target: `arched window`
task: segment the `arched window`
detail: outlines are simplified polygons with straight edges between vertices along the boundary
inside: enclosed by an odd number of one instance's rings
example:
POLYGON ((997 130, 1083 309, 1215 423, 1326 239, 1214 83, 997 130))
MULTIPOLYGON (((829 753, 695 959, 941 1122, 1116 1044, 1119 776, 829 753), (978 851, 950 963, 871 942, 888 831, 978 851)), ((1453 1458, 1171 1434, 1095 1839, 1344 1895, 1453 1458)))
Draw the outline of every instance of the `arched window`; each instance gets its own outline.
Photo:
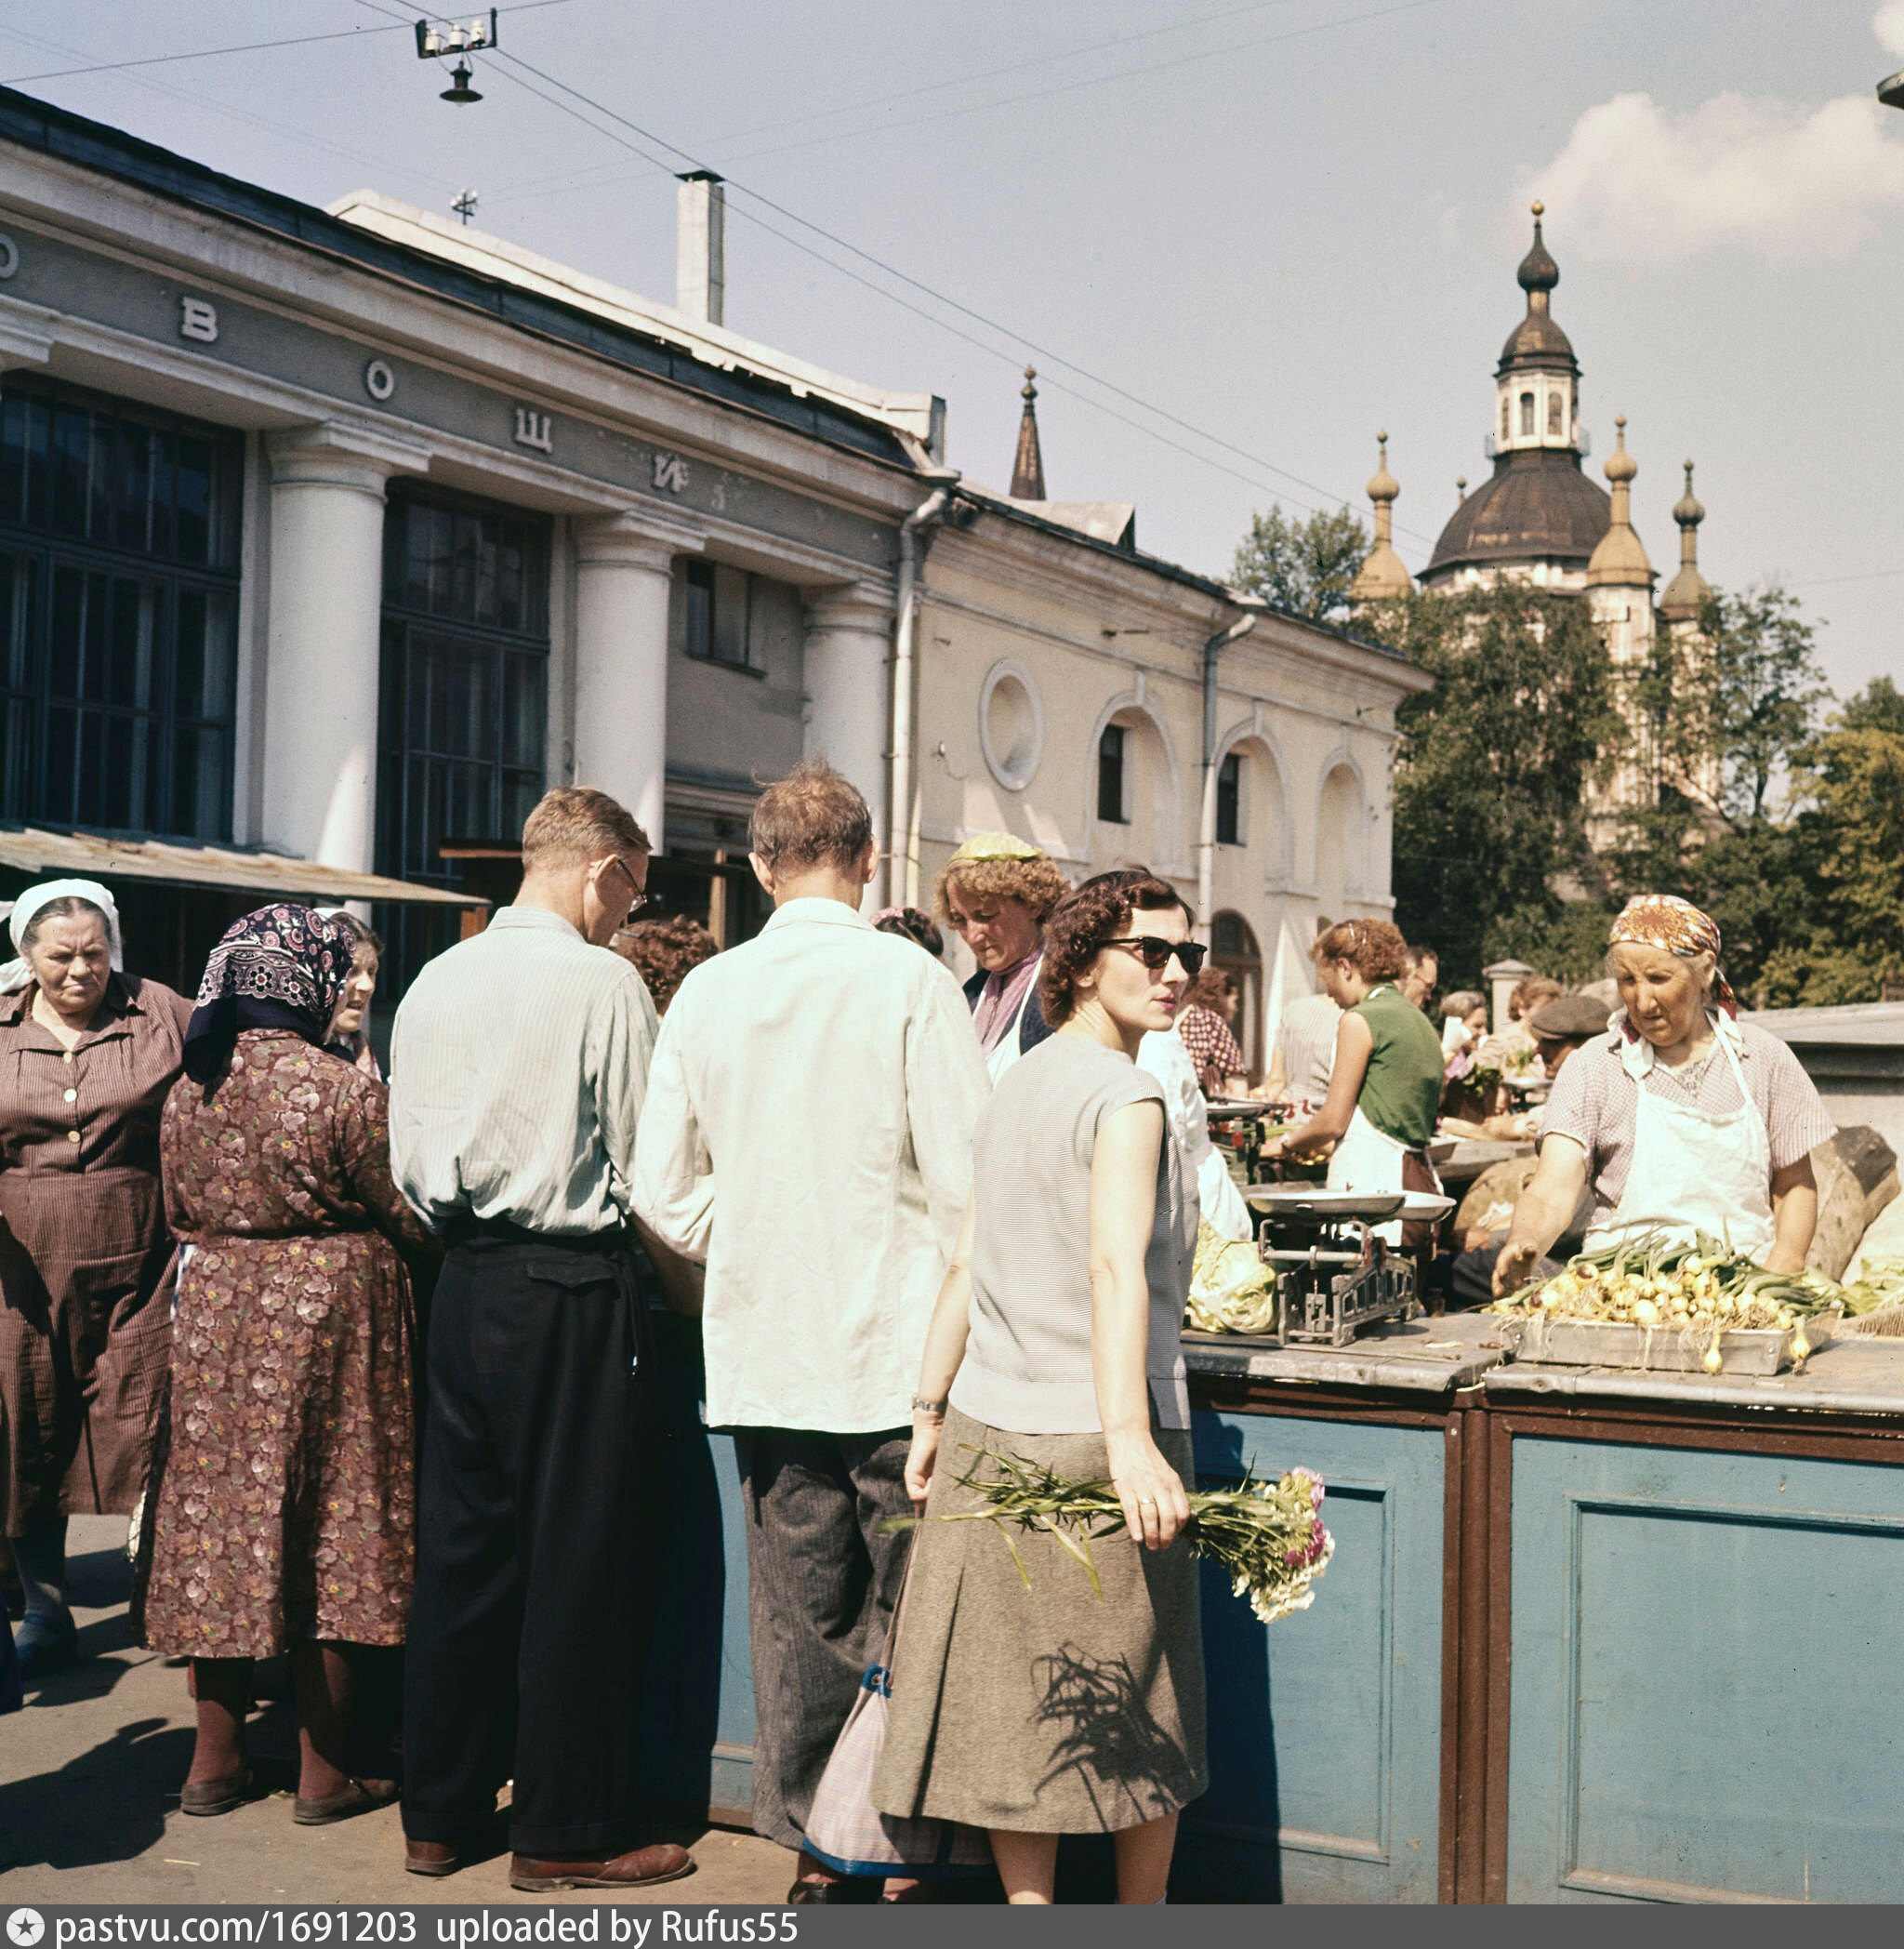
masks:
POLYGON ((1503 394, 1501 404, 1501 438, 1504 442, 1511 438, 1511 405, 1507 396, 1503 394))
POLYGON ((1535 396, 1531 391, 1520 394, 1520 434, 1525 437, 1531 437, 1535 431, 1535 396))
POLYGON ((1238 994, 1238 1008, 1234 1031, 1244 1053, 1246 1067, 1252 1078, 1261 1074, 1265 1066, 1262 1032, 1263 961, 1256 935, 1243 916, 1226 909, 1213 915, 1211 922, 1211 961, 1235 980, 1238 994))
POLYGON ((1564 422, 1565 402, 1564 397, 1558 391, 1548 394, 1548 434, 1557 436, 1564 434, 1564 422))

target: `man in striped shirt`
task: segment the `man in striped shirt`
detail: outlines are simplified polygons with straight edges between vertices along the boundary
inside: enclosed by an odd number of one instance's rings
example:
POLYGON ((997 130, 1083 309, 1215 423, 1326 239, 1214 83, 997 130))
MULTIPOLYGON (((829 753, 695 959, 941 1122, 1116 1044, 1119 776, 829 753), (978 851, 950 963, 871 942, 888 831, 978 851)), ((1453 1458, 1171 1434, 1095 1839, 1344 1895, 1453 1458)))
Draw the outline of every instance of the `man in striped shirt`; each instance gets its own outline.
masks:
POLYGON ((635 1137, 656 1028, 654 1010, 638 972, 605 946, 644 897, 650 843, 631 815, 602 792, 577 787, 548 792, 523 829, 522 889, 485 930, 425 967, 398 1011, 392 1029, 391 1157, 400 1184, 448 1246, 430 1320, 416 1586, 406 1650, 404 1823, 408 1869, 430 1876, 454 1873, 488 1818, 500 1781, 513 1773, 511 1883, 516 1889, 622 1888, 677 1878, 694 1866, 677 1845, 634 1846, 640 1670, 628 1649, 640 1642, 640 1462, 654 1361, 625 1243, 635 1137))

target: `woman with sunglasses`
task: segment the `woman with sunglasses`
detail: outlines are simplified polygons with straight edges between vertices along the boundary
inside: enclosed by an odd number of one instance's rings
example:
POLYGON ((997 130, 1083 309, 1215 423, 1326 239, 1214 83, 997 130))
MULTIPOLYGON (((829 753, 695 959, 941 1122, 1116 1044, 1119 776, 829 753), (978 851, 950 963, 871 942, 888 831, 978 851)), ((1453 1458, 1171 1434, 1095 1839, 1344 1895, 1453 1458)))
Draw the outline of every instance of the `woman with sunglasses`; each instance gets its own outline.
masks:
POLYGON ((1098 1545, 1101 1601, 1060 1544, 1041 1533, 1018 1540, 1030 1589, 988 1524, 931 1521, 919 1531, 897 1648, 890 1724, 872 1799, 886 1813, 947 1818, 986 1828, 1010 1901, 1051 1903, 1060 1834, 1113 1832, 1119 1903, 1163 1900, 1181 1807, 1207 1790, 1204 1678, 1195 1560, 1176 1541, 1185 1521, 1192 1459, 1181 1326, 1198 1221, 1196 1187, 1168 1130, 1161 1089, 1134 1061, 1145 1033, 1169 1029, 1205 950, 1188 938, 1192 917, 1174 889, 1145 872, 1126 870, 1090 881, 1057 906, 1047 929, 1040 1000, 1056 1032, 1005 1072, 979 1121, 971 1206, 929 1330, 906 1479, 914 1505, 936 1518, 985 1506, 960 1480, 983 1451, 1010 1453, 1065 1476, 1114 1481, 1129 1535, 1098 1545))
MULTIPOLYGON (((1302 1160, 1328 1155, 1329 1188, 1361 1192, 1440 1189, 1424 1150, 1434 1134, 1443 1081, 1442 1041, 1425 1014, 1404 997, 1398 986, 1407 970, 1408 950, 1399 931, 1389 922, 1357 920, 1327 929, 1316 944, 1316 958, 1323 987, 1342 1010, 1327 1098, 1311 1120, 1266 1146, 1264 1156, 1302 1160)), ((1378 1230, 1391 1243, 1417 1244, 1398 1222, 1378 1230)))

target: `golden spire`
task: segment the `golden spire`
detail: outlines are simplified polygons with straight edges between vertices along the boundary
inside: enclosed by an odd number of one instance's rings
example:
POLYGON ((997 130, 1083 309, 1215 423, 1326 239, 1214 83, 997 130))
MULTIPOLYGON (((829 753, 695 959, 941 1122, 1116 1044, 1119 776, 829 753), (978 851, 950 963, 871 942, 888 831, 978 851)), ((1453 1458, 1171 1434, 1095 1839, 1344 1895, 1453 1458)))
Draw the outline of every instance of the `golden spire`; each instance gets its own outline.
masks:
POLYGON ((1389 471, 1386 453, 1387 432, 1378 432, 1378 470, 1366 485, 1373 509, 1374 541, 1350 590, 1351 602, 1360 603, 1405 596, 1413 590, 1412 578, 1392 545, 1393 504, 1400 493, 1399 484, 1389 471))
POLYGON ((1697 532, 1707 512, 1693 492, 1693 460, 1684 462, 1685 491, 1672 511, 1680 530, 1680 567, 1660 598, 1660 613, 1671 621, 1697 620, 1713 591, 1698 568, 1697 532))
POLYGON ((1010 494, 1015 499, 1044 501, 1047 497, 1035 405, 1037 395, 1035 368, 1028 365, 1025 369, 1025 384, 1021 390, 1024 403, 1010 494))
POLYGON ((1610 524, 1591 556, 1586 576, 1588 584, 1650 585, 1654 574, 1641 540, 1631 524, 1631 484, 1639 470, 1625 445, 1625 417, 1616 417, 1616 448, 1606 463, 1605 472, 1611 485, 1610 524))

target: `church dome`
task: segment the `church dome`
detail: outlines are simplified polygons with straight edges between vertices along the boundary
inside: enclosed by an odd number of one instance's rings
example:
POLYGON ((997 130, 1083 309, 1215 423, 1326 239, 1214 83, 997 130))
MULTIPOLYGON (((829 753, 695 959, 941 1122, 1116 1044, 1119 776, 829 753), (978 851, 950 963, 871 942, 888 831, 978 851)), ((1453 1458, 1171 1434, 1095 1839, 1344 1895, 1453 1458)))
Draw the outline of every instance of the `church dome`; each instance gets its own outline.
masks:
POLYGON ((1466 565, 1495 566, 1545 560, 1583 570, 1611 523, 1610 497, 1582 472, 1577 452, 1563 448, 1522 448, 1497 457, 1492 476, 1460 503, 1443 529, 1423 575, 1423 581, 1447 576, 1466 565))
POLYGON ((1533 203, 1534 232, 1532 245, 1518 267, 1517 282, 1527 297, 1527 311, 1504 343, 1500 368, 1501 372, 1518 368, 1562 366, 1577 374, 1578 365, 1569 340, 1551 313, 1551 294, 1560 281, 1559 267, 1544 244, 1541 223, 1544 205, 1533 203))

